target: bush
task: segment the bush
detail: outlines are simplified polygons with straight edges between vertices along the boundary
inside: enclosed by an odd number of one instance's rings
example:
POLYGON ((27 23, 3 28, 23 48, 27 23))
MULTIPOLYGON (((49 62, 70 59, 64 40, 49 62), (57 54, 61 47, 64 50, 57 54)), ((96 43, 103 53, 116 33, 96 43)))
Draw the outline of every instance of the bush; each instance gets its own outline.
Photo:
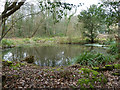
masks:
POLYGON ((108 53, 109 53, 114 55, 118 53, 118 50, 117 43, 114 43, 109 46, 108 53))
POLYGON ((87 65, 92 66, 96 66, 101 64, 106 63, 106 64, 115 60, 113 56, 107 55, 106 56, 101 53, 87 52, 83 52, 85 53, 82 53, 78 56, 74 58, 71 62, 73 64, 77 63, 81 65, 87 65))
POLYGON ((26 38, 22 41, 26 43, 30 43, 30 39, 28 38, 26 38))
POLYGON ((35 41, 39 41, 41 39, 37 37, 33 37, 32 40, 35 41))
POLYGON ((87 43, 86 40, 83 40, 79 37, 61 37, 57 39, 58 43, 63 44, 86 44, 87 43))
POLYGON ((4 39, 2 41, 2 45, 5 46, 10 46, 14 45, 14 42, 10 40, 4 39))
POLYGON ((104 40, 104 45, 116 44, 115 43, 117 42, 113 41, 107 40, 105 42, 104 40))

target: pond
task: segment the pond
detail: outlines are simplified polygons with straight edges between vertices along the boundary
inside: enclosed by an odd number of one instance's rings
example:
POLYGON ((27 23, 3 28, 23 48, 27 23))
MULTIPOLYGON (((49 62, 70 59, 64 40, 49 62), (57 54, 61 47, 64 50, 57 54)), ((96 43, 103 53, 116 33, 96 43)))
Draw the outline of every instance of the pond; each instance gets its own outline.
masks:
POLYGON ((29 45, 24 45, 26 46, 20 46, 10 49, 9 49, 2 51, 2 59, 12 61, 20 61, 24 59, 25 57, 30 56, 34 56, 35 61, 34 63, 40 66, 53 66, 51 67, 58 66, 64 66, 69 64, 70 60, 71 60, 75 57, 79 55, 81 53, 85 51, 89 51, 94 50, 101 53, 106 53, 106 49, 105 49, 101 47, 86 46, 82 45, 31 45, 33 46, 29 45))

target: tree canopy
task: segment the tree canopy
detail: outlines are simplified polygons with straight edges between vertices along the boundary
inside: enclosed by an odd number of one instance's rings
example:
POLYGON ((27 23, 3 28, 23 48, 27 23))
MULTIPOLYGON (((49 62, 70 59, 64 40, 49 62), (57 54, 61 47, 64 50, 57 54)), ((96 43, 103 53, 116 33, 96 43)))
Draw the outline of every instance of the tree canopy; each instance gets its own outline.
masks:
POLYGON ((88 9, 81 12, 80 11, 80 15, 78 15, 79 21, 79 22, 83 22, 84 24, 84 28, 85 28, 87 29, 83 31, 83 34, 89 38, 91 42, 92 43, 93 43, 95 38, 96 38, 100 28, 101 28, 101 25, 104 24, 105 14, 105 10, 100 7, 102 6, 97 7, 96 5, 92 5, 92 7, 91 5, 89 9, 88 7, 88 9))

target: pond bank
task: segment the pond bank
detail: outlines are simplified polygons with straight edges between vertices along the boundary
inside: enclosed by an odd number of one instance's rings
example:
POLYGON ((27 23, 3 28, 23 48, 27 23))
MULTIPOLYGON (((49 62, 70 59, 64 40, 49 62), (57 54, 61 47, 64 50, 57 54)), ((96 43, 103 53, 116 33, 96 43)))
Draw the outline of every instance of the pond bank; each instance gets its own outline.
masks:
POLYGON ((120 80, 119 76, 115 76, 111 74, 117 70, 115 69, 114 69, 111 71, 106 71, 98 72, 93 70, 89 67, 80 66, 79 64, 74 65, 70 66, 58 67, 39 67, 35 65, 31 64, 15 62, 13 63, 12 61, 12 66, 10 66, 8 65, 3 68, 3 88, 120 88, 120 80))
MULTIPOLYGON (((7 38, 2 40, 2 44, 4 47, 4 45, 9 47, 13 45, 19 46, 18 45, 33 44, 81 44, 79 45, 89 44, 90 43, 88 39, 81 39, 81 37, 45 37, 37 38, 39 37, 35 37, 31 38, 7 38)), ((99 43, 102 44, 107 41, 105 39, 101 39, 99 40, 95 40, 95 43, 99 43)))

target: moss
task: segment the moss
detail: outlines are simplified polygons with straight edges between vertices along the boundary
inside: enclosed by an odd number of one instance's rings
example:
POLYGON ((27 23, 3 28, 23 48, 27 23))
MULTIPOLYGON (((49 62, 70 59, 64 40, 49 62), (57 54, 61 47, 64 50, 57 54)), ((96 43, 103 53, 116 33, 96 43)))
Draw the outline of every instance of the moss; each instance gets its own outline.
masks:
POLYGON ((99 68, 101 67, 92 67, 93 70, 98 71, 105 71, 109 70, 110 71, 114 69, 120 69, 120 64, 116 64, 112 65, 104 65, 106 66, 99 68))
POLYGON ((14 70, 18 70, 17 67, 18 66, 16 66, 12 64, 11 64, 9 68, 14 70))
POLYGON ((106 71, 106 67, 103 67, 99 69, 102 71, 106 71))
POLYGON ((92 71, 91 70, 87 68, 81 68, 81 69, 84 73, 88 73, 92 71))
POLYGON ((19 63, 14 66, 19 67, 20 67, 20 64, 19 63))
POLYGON ((24 66, 26 64, 24 63, 20 63, 21 66, 24 66))
POLYGON ((120 73, 112 73, 112 75, 119 76, 120 76, 120 73))
POLYGON ((117 73, 112 73, 112 75, 119 76, 120 76, 120 72, 115 72, 117 73))
POLYGON ((101 68, 98 67, 92 67, 92 69, 97 71, 101 68))
POLYGON ((12 61, 2 61, 2 65, 4 66, 8 66, 12 65, 12 61))
POLYGON ((13 75, 13 77, 18 78, 20 76, 18 75, 13 75))
POLYGON ((114 64, 114 68, 116 69, 120 69, 120 64, 114 64))
POLYGON ((108 70, 113 70, 114 68, 114 66, 112 65, 105 65, 105 69, 108 70))
POLYGON ((94 88, 95 87, 91 84, 90 83, 90 88, 94 88))
POLYGON ((12 63, 12 61, 7 61, 7 63, 12 63))
POLYGON ((56 69, 48 69, 48 71, 54 71, 56 69))
POLYGON ((4 60, 3 58, 2 62, 6 61, 4 60))
POLYGON ((41 69, 46 72, 49 70, 47 69, 41 69))
POLYGON ((55 69, 58 71, 62 70, 64 69, 59 68, 55 69))
POLYGON ((81 84, 79 85, 83 86, 83 84, 87 84, 87 86, 90 81, 89 79, 79 79, 77 83, 77 84, 81 84))
MULTIPOLYGON (((86 68, 81 68, 79 72, 82 78, 83 79, 78 79, 78 83, 76 83, 82 87, 80 88, 85 88, 86 86, 90 88, 93 88, 96 82, 102 83, 102 84, 107 81, 103 81, 106 80, 106 79, 103 74, 100 73, 94 70, 93 70, 86 68), (90 76, 91 76, 91 77, 90 78, 90 76)), ((97 68, 98 70, 98 67, 97 68)))
POLYGON ((93 74, 93 75, 97 76, 99 73, 97 71, 91 70, 93 74))
POLYGON ((112 67, 114 65, 105 65, 105 67, 112 67))

